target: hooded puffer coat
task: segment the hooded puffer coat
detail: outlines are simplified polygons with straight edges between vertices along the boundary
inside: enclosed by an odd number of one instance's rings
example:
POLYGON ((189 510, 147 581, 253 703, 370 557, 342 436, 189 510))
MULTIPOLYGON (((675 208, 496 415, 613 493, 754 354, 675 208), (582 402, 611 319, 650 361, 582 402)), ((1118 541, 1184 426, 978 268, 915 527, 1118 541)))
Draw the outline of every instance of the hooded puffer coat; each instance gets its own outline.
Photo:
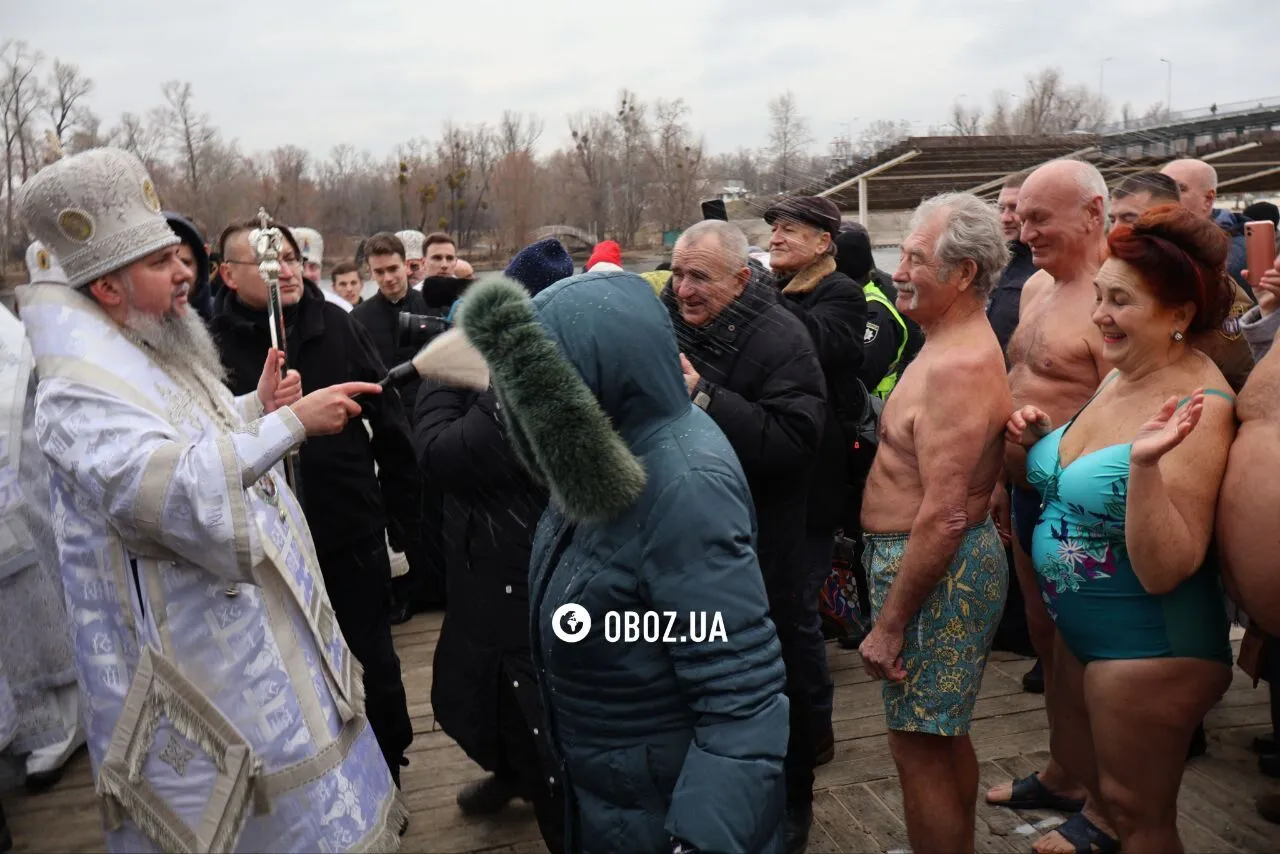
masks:
POLYGON ((632 273, 608 272, 576 276, 552 286, 531 301, 519 286, 503 281, 476 284, 463 301, 461 324, 489 364, 508 435, 521 459, 549 488, 552 501, 535 534, 530 572, 532 654, 568 806, 566 827, 570 850, 616 854, 669 851, 673 836, 705 852, 766 852, 780 850, 784 805, 782 763, 788 740, 788 704, 784 692, 784 670, 754 546, 753 510, 745 476, 727 439, 710 418, 691 404, 681 374, 673 330, 649 284, 632 273), (622 612, 658 612, 664 641, 609 642, 622 612), (710 639, 718 611, 725 638, 710 639))

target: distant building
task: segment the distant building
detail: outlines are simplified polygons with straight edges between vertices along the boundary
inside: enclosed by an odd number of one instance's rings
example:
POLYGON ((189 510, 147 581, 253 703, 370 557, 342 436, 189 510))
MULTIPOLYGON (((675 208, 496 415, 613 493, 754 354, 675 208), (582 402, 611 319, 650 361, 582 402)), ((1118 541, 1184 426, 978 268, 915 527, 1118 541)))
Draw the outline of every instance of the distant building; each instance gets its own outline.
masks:
POLYGON ((726 202, 744 200, 749 198, 750 194, 747 189, 744 182, 739 180, 727 180, 718 192, 718 199, 726 202))

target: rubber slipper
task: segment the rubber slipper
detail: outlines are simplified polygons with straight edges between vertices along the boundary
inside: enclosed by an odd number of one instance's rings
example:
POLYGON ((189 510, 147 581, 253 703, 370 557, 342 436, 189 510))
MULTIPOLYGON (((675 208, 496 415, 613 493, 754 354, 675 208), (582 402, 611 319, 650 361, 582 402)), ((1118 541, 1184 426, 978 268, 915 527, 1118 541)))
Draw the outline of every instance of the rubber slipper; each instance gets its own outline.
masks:
POLYGON ((1037 771, 1027 776, 1013 780, 1011 794, 1008 800, 995 801, 988 798, 987 802, 994 806, 1023 810, 1045 809, 1078 814, 1083 808, 1085 803, 1084 799, 1077 799, 1061 796, 1047 788, 1039 779, 1037 771))
POLYGON ((1118 854, 1121 849, 1119 841, 1106 834, 1082 813, 1076 813, 1061 825, 1053 829, 1069 843, 1073 845, 1076 854, 1118 854))

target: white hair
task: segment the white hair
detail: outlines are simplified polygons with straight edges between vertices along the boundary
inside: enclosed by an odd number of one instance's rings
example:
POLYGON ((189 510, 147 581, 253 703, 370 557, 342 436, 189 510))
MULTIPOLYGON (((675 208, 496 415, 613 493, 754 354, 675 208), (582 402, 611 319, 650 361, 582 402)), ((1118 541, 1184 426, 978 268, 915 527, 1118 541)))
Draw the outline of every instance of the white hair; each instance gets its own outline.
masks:
POLYGON ((915 211, 910 226, 912 232, 937 213, 946 212, 946 220, 934 246, 934 254, 939 263, 939 275, 945 278, 965 260, 972 260, 977 268, 972 285, 973 293, 984 299, 995 288, 1010 258, 1010 254, 998 213, 994 206, 970 193, 944 193, 926 200, 915 211))
POLYGON ((748 265, 748 253, 749 247, 746 237, 738 227, 722 220, 703 220, 686 229, 678 239, 678 243, 695 243, 712 236, 716 238, 721 248, 732 262, 740 267, 748 265))

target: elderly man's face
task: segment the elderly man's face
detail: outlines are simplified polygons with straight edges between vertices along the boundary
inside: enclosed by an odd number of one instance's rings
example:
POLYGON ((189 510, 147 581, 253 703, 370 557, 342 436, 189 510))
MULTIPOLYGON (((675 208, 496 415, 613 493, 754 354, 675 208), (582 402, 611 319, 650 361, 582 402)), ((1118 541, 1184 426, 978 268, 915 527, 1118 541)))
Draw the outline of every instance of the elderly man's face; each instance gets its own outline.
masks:
POLYGON ((1004 236, 1007 241, 1013 241, 1019 238, 1021 227, 1021 221, 1018 217, 1016 211, 1019 188, 1003 188, 998 199, 998 208, 1004 236))
POLYGON ((456 248, 452 243, 437 242, 430 245, 425 251, 424 277, 454 277, 457 259, 456 248))
POLYGON ((896 305, 898 309, 923 325, 927 325, 935 319, 944 315, 971 283, 977 266, 968 260, 944 272, 936 256, 936 244, 946 224, 947 211, 939 211, 918 226, 901 245, 901 259, 893 278, 898 290, 896 305))
POLYGON ((770 268, 775 272, 786 275, 796 273, 815 262, 825 253, 831 242, 831 235, 822 229, 781 216, 771 225, 772 231, 769 245, 770 255, 770 268))
MULTIPOLYGON (((267 308, 269 303, 269 289, 259 270, 257 262, 249 243, 249 231, 241 231, 231 236, 226 243, 226 257, 219 270, 224 281, 229 288, 235 291, 239 300, 248 307, 261 310, 267 308)), ((278 283, 282 307, 293 305, 300 301, 303 291, 303 263, 293 247, 285 240, 280 251, 280 269, 278 283)))
POLYGON ((750 276, 750 269, 736 262, 713 236, 691 241, 678 241, 673 252, 671 285, 683 320, 691 326, 700 327, 711 322, 742 293, 750 276))
POLYGON ((1167 165, 1161 170, 1178 184, 1181 205, 1199 216, 1207 218, 1211 216, 1213 207, 1216 201, 1216 190, 1213 186, 1213 174, 1209 165, 1193 160, 1178 160, 1167 165))
POLYGON ((1020 238, 1031 250, 1033 263, 1040 268, 1052 271, 1068 265, 1086 242, 1093 220, 1098 219, 1097 229, 1102 230, 1102 200, 1097 198, 1086 201, 1082 197, 1083 192, 1074 179, 1062 176, 1042 176, 1034 173, 1020 189, 1016 212, 1022 222, 1020 238))
POLYGON ((418 258, 411 258, 406 260, 407 277, 409 285, 413 286, 423 281, 425 277, 424 273, 425 267, 425 260, 420 257, 418 258))
POLYGON ((184 245, 180 244, 159 250, 127 266, 120 274, 126 284, 125 290, 128 308, 154 318, 168 316, 184 317, 188 309, 187 297, 194 280, 194 274, 181 259, 179 247, 184 245))

